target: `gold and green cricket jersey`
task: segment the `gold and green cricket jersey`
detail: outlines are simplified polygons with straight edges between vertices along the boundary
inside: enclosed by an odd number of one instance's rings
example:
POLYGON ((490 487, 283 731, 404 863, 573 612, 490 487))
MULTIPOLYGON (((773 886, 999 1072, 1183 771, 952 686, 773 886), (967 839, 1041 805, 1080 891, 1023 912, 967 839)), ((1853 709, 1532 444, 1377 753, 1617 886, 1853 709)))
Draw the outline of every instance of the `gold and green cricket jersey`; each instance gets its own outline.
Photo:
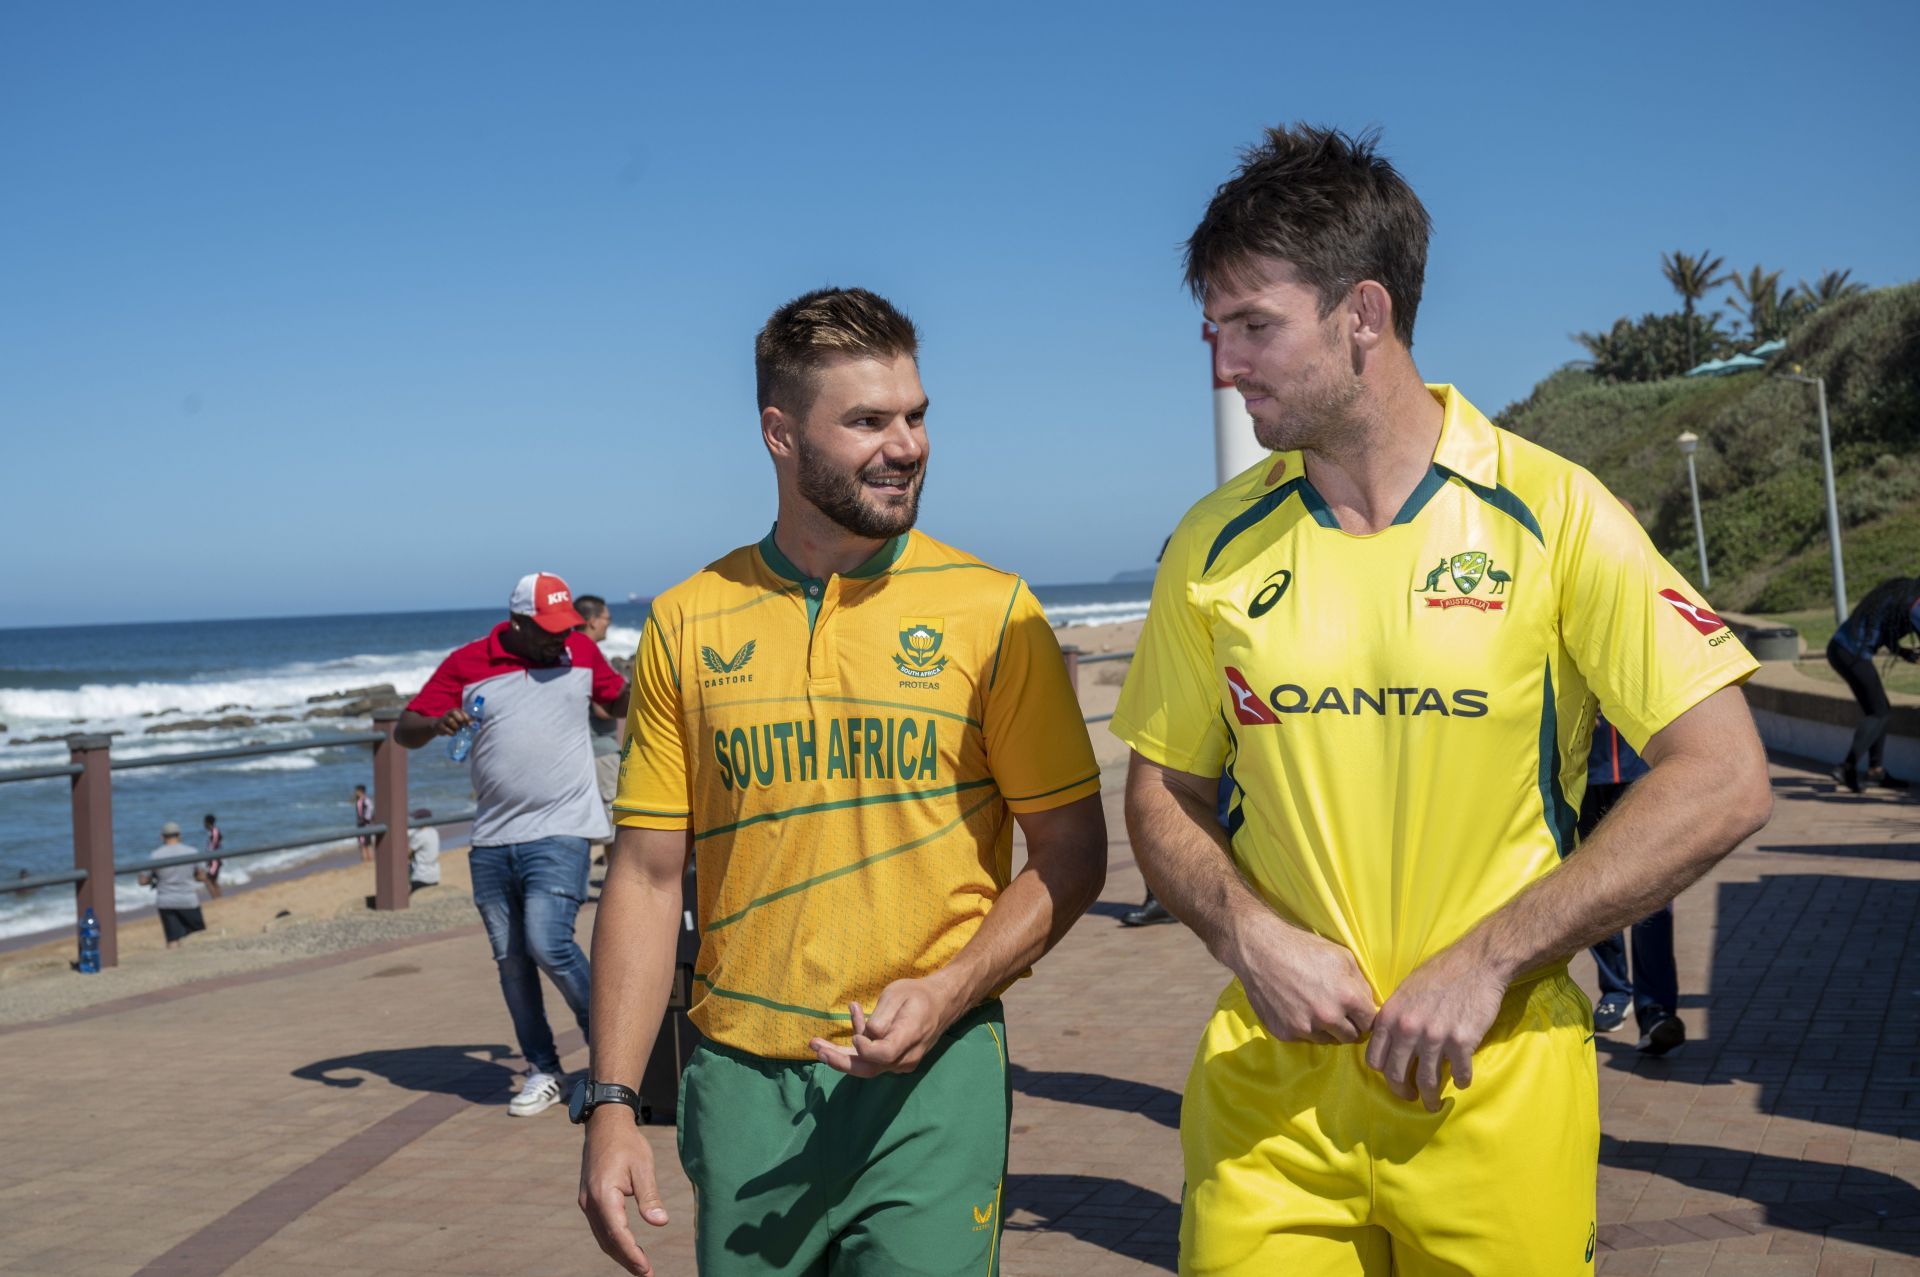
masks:
POLYGON ((768 1058, 810 1059, 809 1039, 850 1040, 849 1001, 870 1008, 886 983, 939 970, 970 940, 1010 878, 1012 814, 1048 810, 1099 792, 1098 766, 1056 640, 1037 600, 1021 580, 915 531, 893 539, 855 573, 808 579, 768 537, 733 552, 655 599, 636 656, 628 741, 614 813, 622 826, 691 830, 696 859, 700 944, 692 1018, 706 1035, 730 1047, 768 1058))
POLYGON ((1229 823, 1234 857, 1250 882, 1285 918, 1349 948, 1382 1000, 1419 964, 1555 866, 1571 844, 1596 700, 1635 747, 1714 691, 1747 678, 1757 664, 1657 551, 1621 504, 1584 469, 1492 425, 1451 386, 1433 386, 1445 420, 1431 468, 1391 525, 1365 537, 1342 531, 1305 474, 1299 453, 1274 454, 1202 500, 1185 516, 1162 559, 1145 628, 1113 721, 1113 731, 1148 760, 1182 771, 1233 779, 1229 823))

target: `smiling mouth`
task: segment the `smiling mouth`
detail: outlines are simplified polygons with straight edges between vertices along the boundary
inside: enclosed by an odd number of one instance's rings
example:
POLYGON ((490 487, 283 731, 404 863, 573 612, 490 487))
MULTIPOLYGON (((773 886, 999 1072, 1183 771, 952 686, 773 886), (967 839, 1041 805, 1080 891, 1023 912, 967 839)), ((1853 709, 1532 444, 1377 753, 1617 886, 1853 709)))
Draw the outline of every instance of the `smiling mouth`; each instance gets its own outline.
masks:
POLYGON ((868 488, 880 493, 891 495, 905 495, 910 492, 914 473, 863 476, 863 481, 868 488))

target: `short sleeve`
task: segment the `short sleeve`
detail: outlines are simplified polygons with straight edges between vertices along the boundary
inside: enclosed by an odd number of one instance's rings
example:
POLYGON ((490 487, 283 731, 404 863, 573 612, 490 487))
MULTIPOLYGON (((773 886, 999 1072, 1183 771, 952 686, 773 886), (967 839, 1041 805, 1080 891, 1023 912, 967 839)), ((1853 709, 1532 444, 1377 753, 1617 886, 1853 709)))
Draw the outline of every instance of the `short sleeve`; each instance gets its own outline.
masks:
POLYGON ((1218 776, 1224 764, 1227 744, 1208 616, 1193 603, 1191 588, 1196 578, 1196 550, 1200 533, 1197 521, 1188 520, 1177 530, 1163 555, 1155 580, 1148 614, 1111 725, 1112 732, 1141 756, 1161 766, 1201 776, 1218 776))
POLYGON ((456 651, 443 660, 420 690, 406 706, 407 710, 429 718, 439 718, 461 705, 465 682, 457 667, 461 662, 462 652, 456 651))
POLYGON ((666 830, 686 829, 690 818, 688 760, 682 722, 678 673, 657 615, 644 624, 633 664, 634 692, 629 705, 627 732, 613 812, 619 826, 666 830))
POLYGON ((1602 711, 1636 750, 1644 750, 1647 740, 1715 691, 1748 679, 1759 666, 1730 629, 1655 548, 1636 520, 1597 480, 1580 471, 1570 489, 1566 520, 1554 550, 1554 567, 1559 584, 1562 641, 1599 701, 1602 711))
POLYGON ((592 675, 591 699, 602 704, 608 704, 617 700, 627 683, 608 663, 599 646, 585 635, 577 633, 570 638, 569 654, 575 666, 587 668, 592 675))
POLYGON ((1016 814, 1050 810, 1099 792, 1100 777, 1083 717, 1056 638, 1038 602, 1022 581, 1015 582, 988 677, 984 721, 988 766, 1007 806, 1016 814))

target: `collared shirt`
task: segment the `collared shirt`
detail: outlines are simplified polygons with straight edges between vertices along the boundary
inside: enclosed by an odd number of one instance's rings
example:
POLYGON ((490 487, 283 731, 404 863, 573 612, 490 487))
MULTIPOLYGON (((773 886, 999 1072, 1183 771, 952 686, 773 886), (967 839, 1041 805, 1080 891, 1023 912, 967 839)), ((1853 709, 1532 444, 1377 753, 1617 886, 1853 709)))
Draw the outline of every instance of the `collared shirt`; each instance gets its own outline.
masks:
POLYGON ((471 837, 475 847, 529 842, 548 837, 578 837, 605 842, 611 834, 596 782, 587 721, 589 700, 611 705, 627 686, 611 668, 597 646, 580 633, 570 633, 559 664, 538 666, 507 650, 501 640, 510 623, 503 622, 487 635, 452 652, 406 708, 435 719, 460 706, 471 714, 476 696, 485 699, 470 758, 477 810, 471 837))
POLYGON ((1381 999, 1418 965, 1555 866, 1572 844, 1596 700, 1636 747, 1714 691, 1747 678, 1758 666, 1718 617, 1707 610, 1614 497, 1584 469, 1492 425, 1451 386, 1433 386, 1445 418, 1432 465, 1391 525, 1365 537, 1342 531, 1294 452, 1272 455, 1198 503, 1180 523, 1157 576, 1148 618, 1113 721, 1114 733, 1151 761, 1192 774, 1229 776, 1238 790, 1228 815, 1234 857, 1249 881, 1283 916, 1350 949, 1381 999))
POLYGON ((867 1006, 894 979, 925 976, 947 964, 975 932, 1010 878, 1012 814, 1048 810, 1099 792, 1099 769, 1054 636, 1032 592, 1018 579, 915 531, 889 541, 866 565, 844 576, 809 578, 768 538, 728 555, 655 599, 635 657, 635 687, 615 814, 622 826, 690 830, 696 855, 700 941, 692 1019, 708 1036, 737 1049, 770 1058, 809 1058, 811 1037, 850 1041, 849 1001, 867 1006))

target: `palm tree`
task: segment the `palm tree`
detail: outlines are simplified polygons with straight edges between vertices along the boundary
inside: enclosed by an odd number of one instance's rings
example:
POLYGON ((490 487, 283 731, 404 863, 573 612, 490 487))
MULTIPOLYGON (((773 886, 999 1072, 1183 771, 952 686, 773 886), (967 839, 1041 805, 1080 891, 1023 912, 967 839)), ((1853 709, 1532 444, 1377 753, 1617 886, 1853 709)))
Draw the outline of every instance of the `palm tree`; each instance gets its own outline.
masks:
POLYGON ((1683 300, 1688 368, 1695 366, 1695 348, 1693 328, 1694 304, 1727 278, 1723 271, 1724 259, 1704 251, 1696 257, 1679 251, 1662 255, 1662 268, 1668 281, 1683 300))
POLYGON ((1782 335, 1784 312, 1791 307, 1793 289, 1783 296, 1779 288, 1780 271, 1766 272, 1756 264, 1745 277, 1735 273, 1729 277, 1736 293, 1725 300, 1746 320, 1752 339, 1758 341, 1782 335))
POLYGON ((1867 292, 1867 286, 1861 283, 1850 281, 1851 269, 1839 271, 1824 271, 1814 284, 1810 285, 1803 279, 1798 286, 1799 293, 1814 307, 1822 306, 1835 301, 1867 292))

